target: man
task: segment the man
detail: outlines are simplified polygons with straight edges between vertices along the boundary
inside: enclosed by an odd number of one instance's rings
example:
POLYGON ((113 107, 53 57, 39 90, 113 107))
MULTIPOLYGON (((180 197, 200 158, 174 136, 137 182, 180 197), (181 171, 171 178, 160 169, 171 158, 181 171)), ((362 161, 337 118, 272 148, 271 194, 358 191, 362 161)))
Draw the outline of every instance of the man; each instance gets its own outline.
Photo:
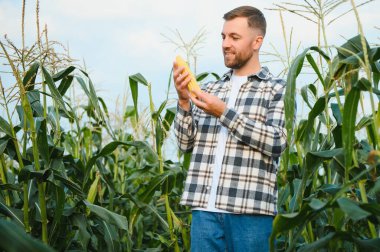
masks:
POLYGON ((272 228, 273 217, 276 213, 276 202, 277 198, 276 177, 278 159, 287 145, 284 112, 284 102, 285 82, 272 76, 266 67, 262 67, 259 60, 259 50, 263 42, 266 30, 266 21, 261 11, 251 6, 242 6, 228 12, 223 17, 225 21, 222 32, 222 47, 225 66, 231 69, 219 81, 206 84, 202 88, 202 92, 195 91, 196 98, 190 97, 187 87, 190 79, 188 73, 174 63, 174 72, 173 76, 178 96, 178 109, 175 120, 175 131, 179 147, 183 152, 192 152, 192 158, 186 181, 181 203, 192 207, 191 242, 191 251, 269 251, 268 241, 272 228))

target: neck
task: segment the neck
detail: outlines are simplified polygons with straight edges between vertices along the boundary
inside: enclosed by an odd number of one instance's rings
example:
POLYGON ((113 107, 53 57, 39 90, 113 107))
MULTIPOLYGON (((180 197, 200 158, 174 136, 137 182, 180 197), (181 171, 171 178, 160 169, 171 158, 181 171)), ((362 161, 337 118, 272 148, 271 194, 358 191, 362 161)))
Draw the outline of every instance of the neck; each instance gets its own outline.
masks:
POLYGON ((246 76, 259 72, 261 68, 261 65, 259 59, 258 54, 253 56, 252 57, 245 65, 238 69, 234 69, 233 71, 235 75, 240 76, 246 76))

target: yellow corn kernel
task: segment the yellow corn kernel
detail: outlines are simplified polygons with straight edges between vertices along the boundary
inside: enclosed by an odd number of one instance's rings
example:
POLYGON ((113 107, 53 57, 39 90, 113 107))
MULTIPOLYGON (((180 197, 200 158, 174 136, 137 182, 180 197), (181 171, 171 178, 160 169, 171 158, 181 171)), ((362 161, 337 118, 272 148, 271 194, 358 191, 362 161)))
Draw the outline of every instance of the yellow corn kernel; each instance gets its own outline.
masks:
POLYGON ((194 75, 191 71, 188 65, 183 59, 181 56, 177 55, 176 58, 176 62, 179 67, 183 66, 184 68, 183 72, 188 72, 191 79, 188 85, 188 90, 189 88, 190 94, 191 96, 196 97, 196 96, 193 91, 196 90, 201 91, 201 90, 198 84, 194 75))

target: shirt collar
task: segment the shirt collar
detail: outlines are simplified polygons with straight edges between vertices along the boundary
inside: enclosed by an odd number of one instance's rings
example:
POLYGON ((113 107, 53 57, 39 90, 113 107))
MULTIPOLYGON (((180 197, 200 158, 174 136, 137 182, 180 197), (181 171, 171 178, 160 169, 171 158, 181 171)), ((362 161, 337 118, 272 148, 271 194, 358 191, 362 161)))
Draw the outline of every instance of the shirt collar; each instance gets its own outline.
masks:
MULTIPOLYGON (((271 76, 271 75, 268 68, 265 66, 263 66, 260 70, 260 71, 254 74, 252 74, 248 76, 248 80, 251 81, 256 77, 262 80, 269 80, 271 76)), ((224 81, 226 81, 230 80, 232 75, 233 71, 231 68, 228 72, 223 75, 221 79, 224 81)))

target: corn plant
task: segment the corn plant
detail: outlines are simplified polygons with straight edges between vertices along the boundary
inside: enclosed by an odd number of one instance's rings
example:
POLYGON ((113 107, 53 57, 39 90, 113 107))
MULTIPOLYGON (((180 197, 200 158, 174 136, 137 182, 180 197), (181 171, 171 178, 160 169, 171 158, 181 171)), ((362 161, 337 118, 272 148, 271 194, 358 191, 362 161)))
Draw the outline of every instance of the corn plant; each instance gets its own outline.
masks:
MULTIPOLYGON (((356 6, 352 0, 351 5, 359 25, 359 34, 338 47, 328 47, 326 34, 322 33, 326 44, 307 48, 293 60, 287 76, 286 105, 286 127, 289 133, 288 140, 291 146, 283 156, 279 173, 279 204, 280 214, 275 218, 271 240, 271 251, 275 250, 274 241, 277 237, 276 251, 315 251, 319 250, 338 251, 377 251, 380 245, 379 230, 379 175, 378 171, 379 159, 379 119, 378 108, 380 93, 378 89, 380 64, 380 47, 370 47, 361 29, 356 6), (296 112, 295 103, 297 78, 303 69, 305 59, 314 72, 315 79, 313 83, 301 87, 301 97, 310 110, 306 118, 301 118, 295 125, 293 119, 296 112), (364 97, 369 100, 369 107, 365 107, 364 97), (332 49, 336 49, 336 55, 332 54, 332 49), (358 113, 361 106, 362 113, 358 113)), ((324 15, 343 2, 335 1, 314 1, 315 6, 305 0, 305 8, 312 8, 318 17, 320 29, 324 30, 324 15)))
MULTIPOLYGON (((165 159, 163 154, 164 142, 168 138, 175 113, 175 108, 170 108, 170 101, 166 100, 156 109, 152 100, 151 86, 141 74, 129 76, 132 98, 135 106, 127 106, 122 123, 117 129, 112 128, 107 107, 102 98, 97 95, 93 84, 87 73, 79 67, 70 65, 54 73, 40 62, 24 62, 26 71, 13 61, 17 54, 9 54, 6 46, 1 41, 2 51, 12 69, 16 84, 14 88, 6 90, 2 87, 2 96, 7 118, 0 117, 1 192, 0 210, 2 216, 12 221, 4 223, 7 228, 15 222, 34 238, 38 238, 55 250, 99 250, 120 251, 155 249, 171 251, 189 250, 189 234, 190 210, 179 205, 186 169, 181 163, 165 159), (133 129, 143 121, 138 109, 138 84, 142 84, 149 89, 150 102, 146 135, 143 139, 134 139, 133 129), (87 104, 73 104, 74 97, 70 97, 69 89, 81 88, 87 104), (9 103, 12 95, 9 91, 19 88, 20 102, 13 97, 18 118, 14 118, 9 103), (42 84, 46 85, 47 90, 41 90, 42 84)), ((3 244, 4 250, 24 249, 25 243, 3 244)), ((28 248, 38 250, 42 245, 32 241, 28 248)), ((203 73, 197 76, 199 81, 207 77, 209 73, 203 73)), ((170 74, 168 85, 169 91, 171 78, 170 74)), ((10 239, 14 236, 6 236, 10 239)))

